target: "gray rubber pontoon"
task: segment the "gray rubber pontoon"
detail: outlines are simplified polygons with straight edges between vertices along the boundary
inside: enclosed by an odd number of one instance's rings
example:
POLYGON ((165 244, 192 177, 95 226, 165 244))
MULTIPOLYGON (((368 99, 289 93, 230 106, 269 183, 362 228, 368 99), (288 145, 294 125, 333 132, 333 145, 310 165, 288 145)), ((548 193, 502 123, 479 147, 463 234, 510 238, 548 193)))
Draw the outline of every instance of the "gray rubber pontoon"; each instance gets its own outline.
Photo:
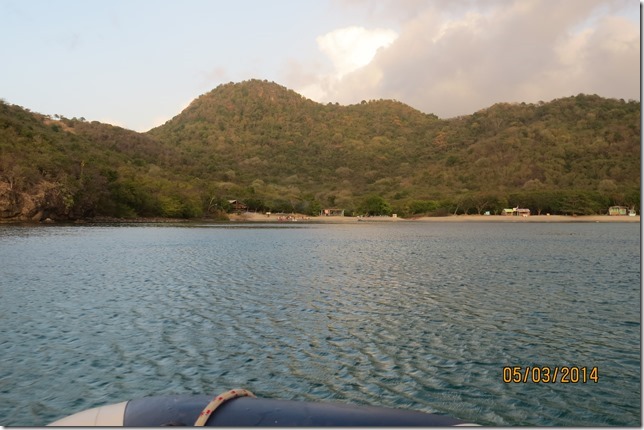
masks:
MULTIPOLYGON (((303 427, 320 426, 385 426, 394 427, 417 426, 444 426, 467 425, 468 423, 450 417, 422 412, 380 407, 324 402, 308 402, 246 397, 241 397, 224 402, 206 421, 205 426, 278 426, 282 427, 295 426, 303 427)), ((86 410, 54 422, 50 426, 126 426, 131 427, 192 426, 213 397, 204 395, 162 396, 142 398, 107 406, 86 410)))

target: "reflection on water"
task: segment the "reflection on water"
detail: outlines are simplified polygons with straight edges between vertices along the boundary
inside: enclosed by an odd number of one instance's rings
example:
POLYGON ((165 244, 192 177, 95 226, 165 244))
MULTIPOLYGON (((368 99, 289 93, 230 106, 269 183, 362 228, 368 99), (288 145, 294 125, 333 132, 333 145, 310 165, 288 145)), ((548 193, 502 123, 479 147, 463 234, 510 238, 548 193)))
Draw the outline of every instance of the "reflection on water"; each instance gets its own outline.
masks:
POLYGON ((6 425, 40 425, 85 408, 151 395, 186 393, 210 394, 241 386, 263 397, 351 402, 436 412, 490 425, 640 425, 640 224, 512 224, 398 223, 382 225, 264 225, 93 227, 0 227, 0 278, 1 310, 0 423, 6 425), (502 366, 565 366, 598 366, 599 384, 503 384, 502 366))

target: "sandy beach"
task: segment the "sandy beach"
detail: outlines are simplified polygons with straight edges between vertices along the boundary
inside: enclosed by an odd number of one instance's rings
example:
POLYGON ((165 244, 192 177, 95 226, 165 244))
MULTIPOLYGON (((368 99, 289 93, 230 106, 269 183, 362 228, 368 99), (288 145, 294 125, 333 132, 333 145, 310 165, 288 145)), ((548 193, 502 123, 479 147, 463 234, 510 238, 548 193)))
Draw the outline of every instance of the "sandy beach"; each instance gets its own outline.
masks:
POLYGON ((634 216, 616 216, 602 215, 580 216, 548 215, 534 215, 526 217, 495 215, 455 215, 443 217, 423 217, 407 218, 378 216, 374 217, 321 216, 311 217, 300 214, 273 214, 269 215, 250 212, 246 213, 229 215, 231 221, 236 222, 295 222, 318 223, 339 223, 348 224, 352 223, 409 222, 513 222, 517 223, 534 222, 621 222, 640 223, 640 215, 634 216))

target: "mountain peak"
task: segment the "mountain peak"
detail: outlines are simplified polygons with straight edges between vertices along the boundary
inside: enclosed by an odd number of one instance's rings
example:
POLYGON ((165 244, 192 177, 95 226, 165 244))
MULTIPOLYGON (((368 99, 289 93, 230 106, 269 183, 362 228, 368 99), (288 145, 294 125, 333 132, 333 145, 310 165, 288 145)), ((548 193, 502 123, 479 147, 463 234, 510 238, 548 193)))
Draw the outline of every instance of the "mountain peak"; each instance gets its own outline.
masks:
POLYGON ((273 113, 317 105, 316 103, 287 88, 276 83, 265 80, 253 79, 236 83, 231 82, 217 86, 212 90, 199 96, 194 100, 178 115, 156 129, 186 121, 211 122, 217 118, 253 115, 258 116, 269 108, 273 113))

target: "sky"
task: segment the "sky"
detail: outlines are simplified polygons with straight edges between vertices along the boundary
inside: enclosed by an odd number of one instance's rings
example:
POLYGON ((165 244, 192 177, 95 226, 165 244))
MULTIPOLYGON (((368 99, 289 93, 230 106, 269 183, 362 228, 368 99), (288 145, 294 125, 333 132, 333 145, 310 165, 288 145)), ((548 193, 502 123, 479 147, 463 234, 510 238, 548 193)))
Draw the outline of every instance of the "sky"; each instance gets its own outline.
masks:
POLYGON ((104 122, 144 132, 178 115, 192 100, 222 84, 253 79, 272 81, 320 103, 356 104, 364 100, 394 99, 441 118, 468 115, 499 102, 535 103, 582 93, 627 100, 640 100, 640 2, 636 0, 149 0, 0 0, 0 99, 40 113, 104 122))

